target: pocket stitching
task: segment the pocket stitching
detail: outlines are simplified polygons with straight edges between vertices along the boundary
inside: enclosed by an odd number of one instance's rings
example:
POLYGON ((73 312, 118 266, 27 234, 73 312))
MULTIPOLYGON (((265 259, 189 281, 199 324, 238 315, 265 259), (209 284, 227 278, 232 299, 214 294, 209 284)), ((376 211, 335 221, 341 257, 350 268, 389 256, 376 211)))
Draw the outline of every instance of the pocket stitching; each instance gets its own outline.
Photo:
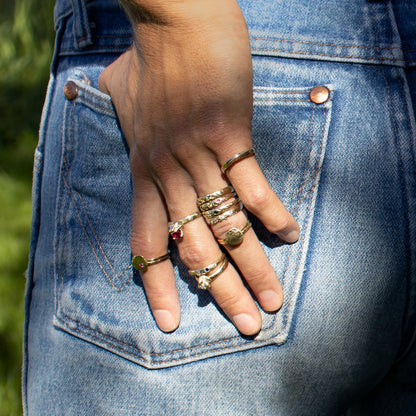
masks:
MULTIPOLYGON (((97 254, 93 244, 87 232, 74 196, 74 192, 81 201, 81 203, 84 208, 84 212, 91 230, 95 238, 95 240, 105 260, 117 279, 121 279, 126 272, 130 269, 130 264, 122 268, 123 270, 119 275, 115 270, 112 264, 105 253, 89 218, 82 196, 69 185, 66 175, 69 177, 70 173, 70 169, 67 162, 66 155, 68 148, 67 144, 65 143, 62 155, 63 160, 63 164, 61 168, 61 173, 62 179, 68 191, 73 205, 76 211, 78 219, 84 234, 100 268, 115 291, 120 292, 132 278, 133 274, 130 275, 120 288, 116 286, 112 278, 108 275, 97 254)), ((74 131, 74 117, 72 113, 72 107, 71 109, 71 131, 74 131)), ((67 218, 67 214, 69 207, 68 203, 65 212, 65 218, 67 218)), ((62 278, 62 288, 64 283, 62 278)))
MULTIPOLYGON (((126 353, 118 345, 123 345, 129 349, 136 351, 143 355, 161 357, 180 352, 228 342, 239 338, 239 335, 224 339, 219 339, 211 343, 198 345, 192 345, 188 347, 161 353, 157 353, 147 352, 133 345, 124 342, 107 334, 98 331, 75 320, 70 317, 61 309, 60 312, 62 317, 82 328, 97 335, 95 338, 91 334, 87 334, 78 328, 71 327, 70 330, 105 343, 113 349, 126 353), (108 344, 104 339, 108 339, 108 344)), ((106 276, 112 286, 117 292, 121 291, 124 286, 131 281, 132 275, 123 285, 120 289, 117 289, 101 264, 86 230, 73 193, 74 191, 82 203, 87 220, 103 255, 111 269, 116 273, 110 261, 106 255, 100 243, 86 211, 85 204, 81 195, 75 190, 71 191, 71 187, 67 181, 63 168, 61 168, 61 172, 65 186, 69 193, 71 198, 67 201, 65 212, 66 214, 72 202, 77 212, 77 216, 84 233, 93 252, 100 268, 106 276)), ((315 165, 317 168, 310 177, 301 182, 300 187, 290 199, 291 202, 296 196, 300 197, 301 193, 305 192, 304 196, 297 201, 296 210, 301 202, 309 197, 319 183, 318 178, 321 167, 317 167, 322 163, 323 141, 329 110, 325 107, 322 119, 322 124, 319 147, 315 165), (313 179, 315 179, 311 188, 305 191, 306 184, 313 179)), ((279 333, 260 340, 245 341, 242 345, 241 344, 218 348, 222 350, 236 349, 241 350, 241 346, 251 346, 254 344, 260 344, 267 345, 275 338, 283 334, 289 318, 291 306, 297 300, 290 297, 285 309, 284 320, 285 327, 280 330, 279 333)), ((165 361, 162 363, 150 362, 150 364, 156 366, 176 362, 183 362, 186 358, 191 359, 203 355, 210 354, 217 349, 196 353, 186 357, 178 358, 165 361)), ((307 207, 305 218, 303 222, 304 224, 310 220, 313 197, 307 207)), ((289 266, 288 261, 291 251, 288 250, 286 264, 282 278, 284 282, 289 266)), ((298 273, 302 257, 302 250, 299 250, 295 272, 298 273)), ((68 175, 70 172, 65 155, 63 154, 64 165, 68 175)), ((267 328, 263 328, 264 331, 268 330, 274 326, 278 316, 275 316, 271 324, 267 328)), ((275 101, 304 101, 310 102, 310 100, 286 99, 288 100, 272 100, 275 101)), ((64 285, 64 275, 62 272, 61 279, 61 290, 64 285)), ((303 248, 306 233, 303 233, 301 244, 303 248)), ((56 313, 56 318, 65 325, 64 321, 56 313)), ((304 179, 307 165, 306 161, 302 178, 304 179)), ((310 144, 312 139, 313 125, 311 125, 310 144)), ((312 149, 310 149, 307 158, 310 159, 312 149)), ((124 274, 130 266, 129 264, 120 276, 124 274)), ((71 113, 72 125, 73 130, 74 118, 71 113)))

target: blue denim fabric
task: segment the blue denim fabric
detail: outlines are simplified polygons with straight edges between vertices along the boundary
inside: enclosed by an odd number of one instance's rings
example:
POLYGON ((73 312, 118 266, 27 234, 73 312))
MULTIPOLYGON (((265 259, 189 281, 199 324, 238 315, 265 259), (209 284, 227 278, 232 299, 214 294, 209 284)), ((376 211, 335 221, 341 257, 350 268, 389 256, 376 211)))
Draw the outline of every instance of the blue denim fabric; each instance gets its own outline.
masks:
POLYGON ((253 226, 281 280, 285 295, 284 307, 276 314, 263 314, 263 331, 254 338, 242 337, 220 312, 208 294, 199 290, 178 257, 175 245, 171 245, 182 309, 181 326, 172 334, 161 333, 153 322, 139 278, 131 269, 129 248, 131 188, 127 147, 109 97, 97 90, 100 72, 131 44, 130 25, 114 0, 58 0, 55 10, 57 37, 50 83, 43 113, 39 145, 35 156, 32 235, 26 302, 25 359, 23 377, 25 415, 298 415, 378 414, 411 415, 416 405, 416 267, 415 252, 416 236, 415 121, 416 87, 416 4, 410 1, 324 0, 240 0, 249 27, 254 65, 254 103, 253 136, 256 157, 271 185, 301 226, 301 238, 295 245, 284 245, 252 217, 253 226), (312 88, 324 84, 330 91, 329 101, 315 105, 308 96, 312 88), (74 100, 66 100, 62 89, 69 80, 76 84, 79 93, 74 100))

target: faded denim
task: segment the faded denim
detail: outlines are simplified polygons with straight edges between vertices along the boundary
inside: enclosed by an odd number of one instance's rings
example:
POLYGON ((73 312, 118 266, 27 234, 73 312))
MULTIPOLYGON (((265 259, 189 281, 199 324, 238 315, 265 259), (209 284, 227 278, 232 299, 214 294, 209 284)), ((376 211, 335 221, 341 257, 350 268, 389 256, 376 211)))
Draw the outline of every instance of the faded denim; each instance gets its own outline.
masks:
POLYGON ((256 338, 242 337, 206 293, 199 290, 171 245, 182 309, 181 327, 171 335, 159 331, 153 320, 138 276, 131 270, 129 249, 131 188, 127 149, 110 97, 97 90, 100 72, 131 44, 130 25, 114 0, 58 0, 55 10, 56 46, 34 167, 32 236, 26 300, 25 358, 23 373, 23 400, 26 415, 264 415, 411 415, 416 407, 416 358, 415 335, 416 313, 416 165, 415 161, 416 49, 416 3, 411 1, 323 0, 240 0, 240 4, 249 26, 254 66, 254 104, 253 136, 256 157, 274 190, 299 222, 302 231, 298 244, 284 245, 252 217, 253 226, 284 287, 285 302, 278 314, 263 314, 263 330, 256 338), (330 90, 330 99, 322 104, 313 104, 308 95, 313 87, 323 85, 330 90), (66 99, 62 89, 69 80, 77 84, 78 96, 73 100, 66 99))

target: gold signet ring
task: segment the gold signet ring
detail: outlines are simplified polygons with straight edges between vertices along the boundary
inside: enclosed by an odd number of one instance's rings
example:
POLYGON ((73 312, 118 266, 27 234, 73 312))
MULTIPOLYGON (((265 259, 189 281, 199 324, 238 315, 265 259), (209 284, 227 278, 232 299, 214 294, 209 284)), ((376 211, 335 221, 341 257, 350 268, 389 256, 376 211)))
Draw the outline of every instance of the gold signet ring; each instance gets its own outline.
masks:
POLYGON ((167 253, 163 255, 156 258, 146 260, 143 256, 137 255, 134 256, 131 263, 134 268, 139 271, 144 272, 147 270, 148 266, 156 264, 166 260, 170 258, 170 252, 168 251, 167 253))

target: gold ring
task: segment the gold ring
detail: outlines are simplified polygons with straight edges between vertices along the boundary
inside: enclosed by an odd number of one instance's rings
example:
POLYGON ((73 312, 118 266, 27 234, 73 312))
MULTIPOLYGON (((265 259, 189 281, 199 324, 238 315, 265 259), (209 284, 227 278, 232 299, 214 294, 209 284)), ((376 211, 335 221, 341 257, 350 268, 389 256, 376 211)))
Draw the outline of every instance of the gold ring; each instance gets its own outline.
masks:
POLYGON ((170 252, 168 251, 167 253, 163 255, 156 258, 146 260, 143 256, 137 255, 134 256, 131 263, 134 268, 139 271, 144 272, 147 270, 148 266, 156 264, 162 262, 170 258, 170 252))
POLYGON ((179 220, 170 222, 168 224, 168 231, 172 238, 175 240, 183 237, 183 225, 201 216, 201 213, 198 211, 183 218, 179 220))
POLYGON ((193 276, 197 278, 201 277, 201 276, 205 275, 215 269, 219 264, 225 260, 225 255, 223 252, 219 260, 214 263, 210 264, 210 265, 200 269, 194 270, 189 270, 188 273, 193 276))
POLYGON ((214 225, 225 220, 241 211, 243 207, 242 203, 240 201, 238 205, 234 208, 219 215, 215 217, 210 219, 206 218, 205 219, 208 225, 214 225))
POLYGON ((231 246, 239 245, 243 240, 245 232, 250 229, 250 228, 252 224, 248 221, 246 225, 244 227, 240 229, 235 227, 230 229, 226 234, 224 238, 222 239, 218 239, 218 243, 222 244, 223 245, 233 245, 231 246))
POLYGON ((235 155, 229 159, 222 165, 221 170, 224 175, 228 169, 234 164, 239 161, 240 161, 245 158, 255 154, 255 152, 253 148, 251 148, 243 152, 241 152, 235 155))
POLYGON ((198 281, 198 288, 201 289, 205 290, 210 289, 211 285, 215 278, 217 278, 220 274, 224 272, 228 265, 228 259, 226 258, 217 271, 211 275, 204 275, 197 279, 198 281))
POLYGON ((232 201, 208 211, 203 212, 202 215, 203 215, 205 219, 209 219, 217 217, 236 205, 237 205, 241 202, 239 198, 237 198, 232 201))
POLYGON ((215 198, 214 200, 204 203, 199 206, 199 210, 202 212, 210 210, 219 206, 223 203, 230 199, 234 197, 235 198, 237 193, 233 192, 230 194, 228 194, 221 197, 215 198))
POLYGON ((198 198, 197 203, 198 203, 198 207, 203 204, 210 201, 214 200, 215 198, 230 194, 234 192, 234 189, 229 185, 224 188, 220 190, 203 196, 198 198))
POLYGON ((225 270, 228 265, 228 260, 223 252, 221 258, 217 261, 204 268, 195 270, 188 270, 189 274, 195 277, 198 282, 198 288, 206 290, 210 288, 213 280, 217 277, 225 270))

